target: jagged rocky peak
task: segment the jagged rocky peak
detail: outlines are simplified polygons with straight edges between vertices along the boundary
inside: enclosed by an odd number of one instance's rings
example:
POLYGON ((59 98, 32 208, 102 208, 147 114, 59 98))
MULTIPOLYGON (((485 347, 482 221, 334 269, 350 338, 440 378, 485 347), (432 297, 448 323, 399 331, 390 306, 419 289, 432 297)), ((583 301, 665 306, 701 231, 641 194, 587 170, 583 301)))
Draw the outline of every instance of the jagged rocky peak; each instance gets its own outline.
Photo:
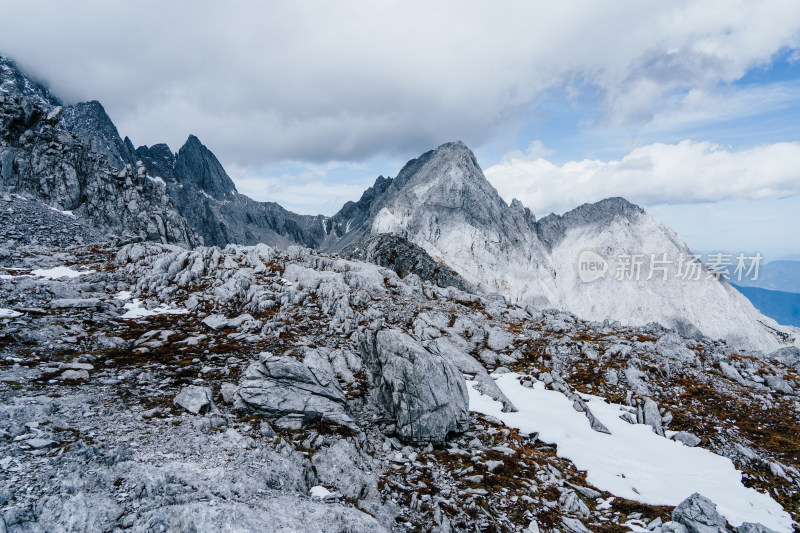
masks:
POLYGON ((87 102, 82 102, 64 107, 61 117, 61 123, 64 128, 71 132, 85 145, 89 147, 94 151, 105 156, 110 165, 121 170, 125 165, 135 163, 134 155, 129 145, 124 142, 117 129, 100 102, 94 100, 87 102))
POLYGON ((6 87, 0 99, 0 190, 20 194, 59 210, 69 210, 110 240, 148 240, 192 246, 201 242, 174 207, 164 188, 147 179, 144 167, 136 166, 129 149, 99 103, 91 102, 69 106, 52 106, 57 102, 46 99, 47 91, 4 62, 2 86, 6 87))
POLYGON ((190 135, 183 147, 179 150, 175 163, 175 179, 185 186, 193 186, 203 191, 217 200, 225 200, 236 195, 236 187, 218 160, 210 150, 200 142, 196 136, 190 135))
POLYGON ((174 182, 175 155, 167 145, 162 142, 151 147, 141 146, 135 150, 135 158, 144 162, 149 174, 155 178, 160 178, 166 182, 174 182))
POLYGON ((604 227, 617 218, 622 218, 634 223, 645 212, 642 208, 621 197, 612 197, 593 203, 587 203, 561 215, 551 214, 539 220, 537 224, 537 232, 540 238, 550 249, 563 238, 568 230, 577 227, 593 225, 599 227, 604 227))
POLYGON ((472 151, 461 141, 445 143, 436 149, 409 163, 398 176, 395 185, 407 194, 403 195, 408 202, 434 205, 441 208, 460 209, 466 213, 483 219, 489 214, 481 207, 492 206, 507 206, 494 188, 485 177, 472 151))
POLYGON ((373 233, 396 233, 405 236, 434 255, 422 242, 431 239, 436 240, 444 233, 437 231, 436 226, 470 226, 486 233, 492 241, 519 240, 521 232, 531 229, 532 216, 528 217, 523 210, 511 210, 484 175, 473 153, 463 142, 457 141, 444 144, 408 162, 389 186, 378 202, 374 203, 370 211, 373 217, 369 231, 373 233))
POLYGON ((62 104, 61 100, 51 93, 50 89, 43 83, 36 80, 22 71, 15 62, 8 58, 0 55, 0 95, 5 94, 20 96, 32 101, 45 109, 49 110, 62 104))

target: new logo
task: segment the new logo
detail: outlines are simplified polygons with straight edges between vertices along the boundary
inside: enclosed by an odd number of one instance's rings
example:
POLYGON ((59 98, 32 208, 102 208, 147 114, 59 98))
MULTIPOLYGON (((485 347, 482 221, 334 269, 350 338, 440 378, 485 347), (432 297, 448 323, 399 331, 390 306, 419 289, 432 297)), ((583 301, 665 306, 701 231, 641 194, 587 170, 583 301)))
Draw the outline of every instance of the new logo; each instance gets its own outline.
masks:
POLYGON ((578 259, 578 273, 581 280, 586 283, 592 282, 600 278, 604 277, 608 269, 608 264, 606 260, 595 252, 586 250, 582 252, 578 259))

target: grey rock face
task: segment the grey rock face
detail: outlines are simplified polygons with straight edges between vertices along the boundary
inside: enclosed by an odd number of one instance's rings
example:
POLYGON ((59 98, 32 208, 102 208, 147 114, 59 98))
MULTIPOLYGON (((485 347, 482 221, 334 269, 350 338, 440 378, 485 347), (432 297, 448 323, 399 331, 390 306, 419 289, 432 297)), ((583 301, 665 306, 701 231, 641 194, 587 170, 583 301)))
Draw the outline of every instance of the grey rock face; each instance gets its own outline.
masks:
POLYGON ((64 107, 60 115, 60 126, 70 132, 85 146, 95 153, 103 156, 112 167, 119 169, 124 168, 127 164, 135 165, 136 161, 129 148, 121 138, 116 127, 108 116, 100 102, 96 101, 90 101, 64 107))
POLYGON ((101 308, 105 305, 99 298, 89 298, 83 299, 69 298, 67 299, 57 299, 52 301, 50 305, 53 309, 75 308, 76 309, 92 309, 101 308))
POLYGON ((562 239, 568 229, 576 227, 601 223, 607 223, 615 217, 621 217, 633 220, 639 215, 644 213, 644 210, 620 197, 614 197, 590 204, 584 204, 562 215, 551 214, 539 220, 536 224, 536 231, 539 237, 546 245, 550 249, 562 239))
MULTIPOLYGON (((95 226, 130 240, 151 240, 191 246, 200 242, 186 222, 175 210, 163 186, 148 179, 144 169, 125 162, 126 147, 100 105, 91 103, 70 108, 63 120, 64 111, 39 95, 34 99, 29 91, 3 93, 0 97, 0 188, 9 192, 32 195, 55 209, 73 211, 80 217, 85 217, 95 226)), ((0 70, 0 86, 15 87, 7 78, 24 75, 7 69, 0 70)))
POLYGON ((786 347, 776 351, 769 355, 769 358, 780 363, 793 368, 796 370, 800 370, 800 348, 794 347, 786 347))
MULTIPOLYGON (((357 202, 348 202, 330 219, 326 223, 326 230, 330 235, 322 247, 332 250, 341 250, 356 243, 362 238, 369 234, 368 229, 374 216, 382 202, 387 191, 396 181, 391 178, 379 176, 372 187, 368 188, 357 202)), ((410 169, 416 168, 418 160, 425 159, 426 154, 417 159, 413 160, 406 164, 398 176, 398 179, 408 174, 410 169)))
POLYGON ((662 417, 659 411, 658 405, 651 398, 646 398, 641 409, 641 418, 638 422, 651 426, 654 432, 662 436, 665 435, 662 426, 662 417))
POLYGON ((203 502, 180 505, 168 506, 146 513, 136 523, 130 531, 146 533, 154 531, 191 531, 204 532, 227 531, 255 532, 264 531, 301 531, 310 533, 369 532, 387 532, 374 518, 355 509, 339 506, 330 506, 319 502, 305 501, 301 502, 293 498, 279 496, 255 506, 238 503, 225 503, 212 507, 203 502))
POLYGON ((426 252, 420 247, 399 236, 391 234, 378 234, 366 236, 341 251, 342 256, 369 262, 392 269, 403 279, 410 274, 417 274, 421 279, 442 287, 452 286, 471 293, 475 289, 455 272, 445 265, 437 262, 426 252))
POLYGON ((49 89, 46 85, 35 80, 29 76, 23 74, 14 62, 6 57, 0 56, 0 96, 2 93, 13 94, 19 94, 25 96, 27 99, 43 108, 60 106, 62 103, 49 89))
POLYGON ((360 453, 356 447, 350 441, 342 439, 333 444, 318 451, 312 459, 319 481, 324 485, 333 487, 345 497, 358 499, 373 498, 377 495, 378 483, 375 466, 370 457, 360 453))
POLYGON ((24 243, 59 248, 90 243, 100 243, 109 241, 109 235, 90 225, 89 221, 64 212, 58 211, 35 199, 27 199, 17 195, 5 194, 0 204, 0 243, 6 243, 7 246, 24 243))
POLYGON ((697 493, 694 493, 675 508, 672 515, 673 520, 685 526, 689 533, 728 533, 727 525, 727 521, 717 512, 716 505, 710 500, 697 493))
POLYGON ((426 350, 410 336, 393 329, 385 329, 374 333, 368 332, 361 341, 362 355, 371 372, 376 386, 379 404, 395 421, 397 432, 402 438, 412 442, 444 442, 448 435, 465 431, 469 424, 468 399, 465 381, 454 365, 440 356, 426 350))
POLYGON ((175 180, 185 187, 200 189, 218 200, 231 199, 236 193, 236 187, 216 158, 199 140, 196 136, 190 135, 184 145, 180 150, 175 160, 174 174, 175 180))
POLYGON ((661 526, 661 533, 688 533, 687 529, 684 525, 673 521, 671 521, 666 523, 661 526))
POLYGON ((135 157, 142 161, 148 173, 164 181, 168 193, 178 210, 196 232, 203 237, 205 244, 223 247, 228 244, 252 245, 262 243, 281 248, 296 244, 309 247, 317 247, 326 237, 325 217, 297 215, 272 202, 258 202, 238 193, 234 184, 212 152, 201 143, 195 136, 191 135, 177 154, 173 154, 167 145, 159 144, 149 148, 145 146, 136 149, 135 157))
POLYGON ((278 357, 266 352, 261 354, 258 362, 248 367, 243 380, 235 395, 238 407, 258 411, 269 417, 295 419, 301 423, 306 423, 326 420, 348 426, 352 424, 352 419, 344 412, 345 397, 336 380, 319 372, 313 372, 306 364, 291 357, 278 357))

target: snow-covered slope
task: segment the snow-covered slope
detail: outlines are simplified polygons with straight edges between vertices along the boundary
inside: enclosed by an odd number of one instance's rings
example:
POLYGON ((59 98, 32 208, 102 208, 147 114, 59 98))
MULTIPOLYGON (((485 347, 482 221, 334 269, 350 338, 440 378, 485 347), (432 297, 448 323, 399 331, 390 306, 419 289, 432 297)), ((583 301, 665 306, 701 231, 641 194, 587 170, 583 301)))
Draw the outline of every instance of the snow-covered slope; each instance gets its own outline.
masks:
MULTIPOLYGON (((585 319, 609 318, 630 325, 642 325, 652 322, 679 329, 683 334, 691 334, 694 327, 711 338, 724 338, 734 345, 765 350, 773 350, 797 337, 796 332, 763 315, 745 298, 726 282, 719 281, 706 270, 685 279, 678 275, 679 261, 692 257, 691 252, 675 233, 645 211, 626 216, 615 216, 601 224, 593 223, 571 227, 552 248, 551 260, 557 274, 558 304, 585 319), (609 269, 605 276, 591 282, 582 282, 578 270, 580 253, 592 250, 608 262, 609 269), (631 256, 640 254, 642 263, 637 282, 635 271, 629 280, 618 268, 631 256), (655 254, 654 271, 650 273, 651 254, 655 254), (666 268, 666 273, 657 267, 666 268)), ((684 273, 688 267, 685 261, 682 266, 684 273)))
POLYGON ((561 216, 551 215, 537 222, 532 214, 516 200, 509 207, 484 176, 472 152, 462 142, 448 143, 410 163, 366 205, 360 207, 357 227, 348 226, 343 241, 348 235, 390 233, 401 235, 481 289, 499 293, 517 303, 565 309, 587 320, 613 320, 630 326, 656 322, 688 334, 700 332, 712 338, 723 338, 741 348, 768 351, 799 342, 798 329, 781 326, 758 312, 749 301, 727 284, 701 270, 698 280, 679 277, 679 258, 690 259, 691 252, 675 233, 640 208, 618 197, 582 206, 561 216), (593 251, 608 263, 605 276, 591 282, 582 282, 577 268, 583 251, 593 251), (642 263, 637 279, 619 279, 616 268, 621 257, 635 254, 642 263), (650 256, 666 260, 667 276, 657 269, 650 278, 650 256))

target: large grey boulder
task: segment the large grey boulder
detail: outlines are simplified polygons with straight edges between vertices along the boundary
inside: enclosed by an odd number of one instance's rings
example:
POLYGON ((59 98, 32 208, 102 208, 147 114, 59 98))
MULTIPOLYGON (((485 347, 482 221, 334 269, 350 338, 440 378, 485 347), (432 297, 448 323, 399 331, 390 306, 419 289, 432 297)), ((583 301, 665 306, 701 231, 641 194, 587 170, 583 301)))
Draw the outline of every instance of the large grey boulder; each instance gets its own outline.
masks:
POLYGON ((212 395, 209 388, 192 385, 186 387, 174 398, 173 403, 177 406, 182 408, 194 414, 203 414, 211 410, 212 406, 212 395))
POLYGON ((698 493, 694 493, 678 505, 674 510, 672 516, 673 520, 685 526, 689 533, 728 533, 727 524, 726 519, 719 514, 715 504, 709 499, 703 496, 698 493))
POLYGON ((454 365, 440 355, 429 352, 414 338, 395 329, 384 329, 376 332, 371 331, 363 335, 361 342, 362 355, 372 375, 378 407, 394 420, 399 437, 411 442, 444 442, 449 434, 463 432, 468 428, 469 421, 468 406, 468 395, 465 380, 454 365))
POLYGON ((294 419, 301 423, 315 422, 322 419, 348 426, 352 426, 352 421, 345 411, 345 396, 335 379, 332 372, 313 371, 303 362, 290 356, 278 357, 269 352, 262 352, 258 363, 250 364, 235 396, 235 405, 239 408, 256 410, 272 418, 285 418, 294 419))
POLYGON ((641 415, 638 422, 651 426, 654 432, 659 435, 664 436, 664 431, 662 425, 662 417, 660 413, 658 405, 650 398, 645 398, 644 402, 641 408, 641 415))
POLYGON ((695 447, 701 443, 701 439, 695 435, 689 432, 681 431, 672 436, 671 439, 680 442, 689 447, 695 447))

